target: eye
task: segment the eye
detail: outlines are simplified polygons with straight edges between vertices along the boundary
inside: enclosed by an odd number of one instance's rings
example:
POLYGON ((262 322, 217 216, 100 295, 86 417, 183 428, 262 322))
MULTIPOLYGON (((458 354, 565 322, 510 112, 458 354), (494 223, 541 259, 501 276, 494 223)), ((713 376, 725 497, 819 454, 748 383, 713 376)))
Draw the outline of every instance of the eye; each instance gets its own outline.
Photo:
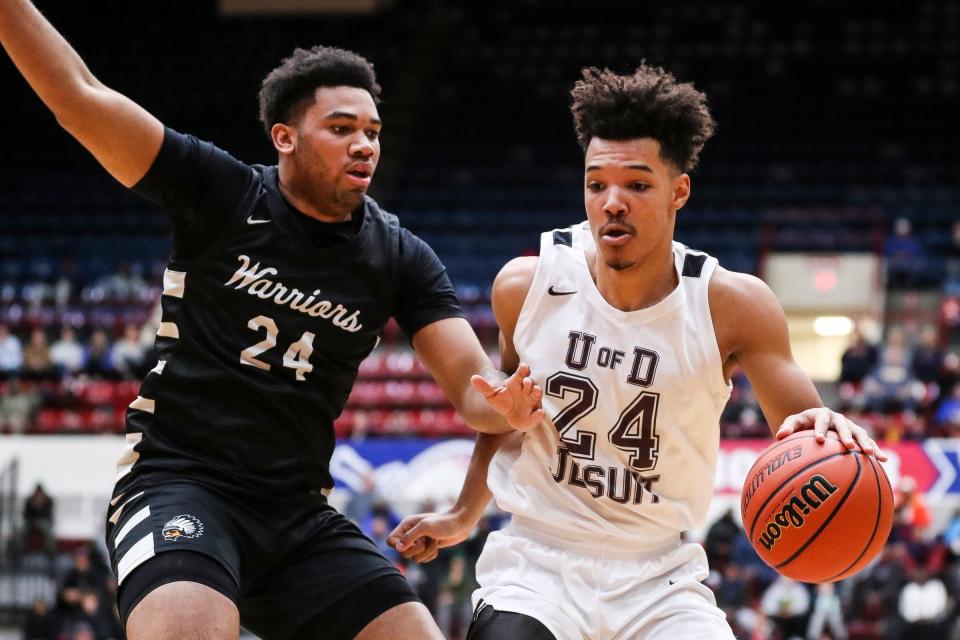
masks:
POLYGON ((378 130, 369 130, 365 133, 367 133, 368 138, 372 141, 378 140, 380 136, 380 131, 378 130))
POLYGON ((332 125, 330 128, 331 131, 337 135, 344 135, 348 133, 349 129, 346 125, 332 125))
POLYGON ((634 182, 631 186, 632 189, 638 191, 644 191, 650 188, 646 183, 640 182, 634 182))
POLYGON ((591 181, 586 184, 587 189, 593 193, 598 193, 602 191, 604 187, 603 184, 595 181, 591 181))

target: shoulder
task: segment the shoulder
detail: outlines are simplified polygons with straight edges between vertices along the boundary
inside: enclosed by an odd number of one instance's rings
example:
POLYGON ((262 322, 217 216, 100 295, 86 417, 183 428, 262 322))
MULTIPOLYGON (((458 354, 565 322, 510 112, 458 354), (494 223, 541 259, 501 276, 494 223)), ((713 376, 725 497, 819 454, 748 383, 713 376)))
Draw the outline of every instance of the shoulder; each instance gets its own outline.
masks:
POLYGON ((786 326, 783 310, 776 296, 767 284, 753 275, 731 271, 717 267, 710 281, 708 292, 710 309, 719 343, 729 345, 729 352, 735 352, 744 343, 769 336, 771 332, 780 333, 786 326))
POLYGON ((532 284, 539 260, 538 256, 525 256, 512 259, 501 268, 494 281, 492 289, 494 298, 520 298, 521 305, 532 284))
POLYGON ((498 324, 502 330, 511 335, 524 304, 528 293, 532 285, 539 258, 535 256, 513 258, 500 270, 493 283, 491 299, 491 305, 498 324))
POLYGON ((749 310, 754 310, 757 306, 772 303, 779 307, 777 300, 769 286, 761 279, 749 274, 727 270, 718 266, 710 280, 709 287, 709 294, 711 305, 718 304, 733 307, 747 306, 749 310))

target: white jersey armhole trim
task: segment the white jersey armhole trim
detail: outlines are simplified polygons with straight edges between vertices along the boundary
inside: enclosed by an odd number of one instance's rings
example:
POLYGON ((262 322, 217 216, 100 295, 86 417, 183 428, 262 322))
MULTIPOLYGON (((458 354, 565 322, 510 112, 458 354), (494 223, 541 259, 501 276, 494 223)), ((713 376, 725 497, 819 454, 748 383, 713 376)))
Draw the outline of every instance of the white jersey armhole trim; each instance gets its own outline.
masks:
POLYGON ((709 292, 711 279, 719 266, 719 262, 711 256, 706 262, 702 276, 704 280, 706 294, 705 307, 706 314, 708 318, 713 347, 711 354, 715 361, 718 374, 718 385, 714 395, 721 404, 725 404, 729 398, 732 388, 732 381, 728 381, 724 374, 724 364, 722 355, 720 351, 713 314, 711 309, 709 292))
POLYGON ((533 329, 527 320, 530 316, 529 310, 535 308, 546 293, 546 283, 550 269, 550 265, 554 259, 556 250, 554 246, 553 231, 541 233, 540 251, 534 276, 518 316, 513 336, 515 350, 518 343, 525 343, 524 337, 527 331, 533 329))

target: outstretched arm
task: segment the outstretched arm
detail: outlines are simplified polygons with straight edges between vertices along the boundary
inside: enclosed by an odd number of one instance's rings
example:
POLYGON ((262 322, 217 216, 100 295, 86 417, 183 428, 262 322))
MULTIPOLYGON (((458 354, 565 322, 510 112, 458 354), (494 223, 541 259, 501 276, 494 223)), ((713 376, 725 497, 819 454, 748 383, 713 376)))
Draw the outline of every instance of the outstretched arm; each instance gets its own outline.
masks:
POLYGON ((456 502, 446 513, 421 513, 406 517, 389 535, 388 543, 399 551, 404 557, 419 562, 428 562, 436 558, 439 549, 458 544, 466 539, 479 521, 491 497, 486 481, 489 464, 496 452, 509 437, 522 437, 518 434, 491 434, 479 433, 461 491, 456 502))
POLYGON ((513 375, 506 375, 495 369, 480 344, 470 325, 463 318, 447 318, 430 324, 418 331, 413 338, 413 345, 419 357, 467 423, 478 431, 486 433, 506 433, 515 429, 524 431, 534 427, 544 418, 540 406, 542 393, 529 376, 529 369, 516 363, 512 368, 503 367, 505 371, 513 371, 513 375))
MULTIPOLYGON (((486 483, 489 464, 497 450, 510 438, 523 437, 520 433, 496 435, 479 434, 458 500, 450 510, 444 513, 426 513, 409 516, 390 534, 389 543, 400 551, 403 556, 419 562, 428 562, 436 557, 438 549, 454 545, 466 539, 482 515, 491 495, 486 483)), ((520 362, 513 340, 514 330, 537 266, 537 258, 526 257, 516 259, 507 264, 498 275, 493 285, 492 306, 500 330, 499 341, 502 368, 506 371, 517 369, 518 373, 527 367, 520 362)), ((474 376, 474 386, 491 402, 497 402, 496 392, 491 393, 488 385, 474 376)), ((538 426, 544 415, 540 408, 536 414, 538 426)))
POLYGON ((128 98, 103 85, 91 72, 77 53, 69 44, 28 0, 0 0, 0 42, 20 72, 62 126, 90 151, 111 175, 127 187, 133 186, 145 175, 159 151, 163 139, 164 129, 160 121, 128 98))
POLYGON ((824 406, 811 380, 794 359, 791 351, 785 315, 777 299, 766 284, 754 277, 718 269, 710 283, 710 302, 721 347, 744 370, 774 435, 780 439, 798 430, 813 429, 819 441, 824 442, 828 430, 834 429, 847 448, 858 446, 866 453, 875 455, 881 460, 887 459, 865 429, 824 406))

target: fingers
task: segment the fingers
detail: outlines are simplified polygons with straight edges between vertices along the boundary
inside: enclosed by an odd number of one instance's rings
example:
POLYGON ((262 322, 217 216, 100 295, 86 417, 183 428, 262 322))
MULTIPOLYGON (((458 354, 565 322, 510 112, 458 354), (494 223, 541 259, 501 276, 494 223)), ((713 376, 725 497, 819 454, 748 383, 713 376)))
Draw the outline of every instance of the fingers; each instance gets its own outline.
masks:
POLYGON ((430 562, 437 557, 439 551, 437 541, 432 538, 425 538, 417 541, 419 545, 422 544, 422 550, 418 553, 412 555, 412 558, 415 562, 422 563, 430 562))
POLYGON ((781 439, 803 429, 809 428, 811 419, 807 412, 803 412, 798 414, 792 415, 785 419, 780 428, 776 434, 776 439, 781 439))
MULTIPOLYGON (((846 446, 846 440, 843 439, 844 435, 840 425, 834 423, 832 412, 828 411, 821 411, 816 414, 814 421, 814 427, 815 437, 818 443, 822 443, 826 442, 827 432, 833 422, 846 446)), ((849 428, 847 429, 846 436, 847 440, 850 440, 849 428)))
POLYGON ((498 391, 498 389, 492 386, 486 379, 479 375, 473 375, 471 378, 471 383, 476 390, 488 399, 494 396, 498 391))

